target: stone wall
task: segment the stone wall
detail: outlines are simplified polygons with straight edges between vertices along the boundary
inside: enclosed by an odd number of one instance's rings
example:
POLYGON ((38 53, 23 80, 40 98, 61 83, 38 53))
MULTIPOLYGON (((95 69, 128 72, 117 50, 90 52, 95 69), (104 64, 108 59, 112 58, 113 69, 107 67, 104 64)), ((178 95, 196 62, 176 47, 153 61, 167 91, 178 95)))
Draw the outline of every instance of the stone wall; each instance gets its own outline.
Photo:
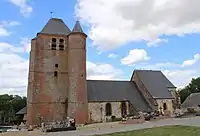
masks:
MULTIPOLYGON (((93 102, 89 102, 88 106, 89 116, 89 122, 106 122, 106 119, 111 119, 111 116, 106 116, 106 109, 105 111, 106 105, 108 103, 110 103, 112 108, 112 116, 115 116, 117 118, 122 118, 121 111, 121 102, 93 102)), ((129 113, 129 104, 130 103, 126 102, 127 112, 128 115, 129 113)))
POLYGON ((174 110, 173 105, 173 101, 172 103, 173 99, 157 99, 156 102, 157 100, 158 105, 157 109, 158 107, 158 111, 160 111, 160 106, 162 109, 161 110, 163 114, 172 114, 174 110), (164 111, 164 104, 165 102, 167 106, 167 110, 164 111))
POLYGON ((181 101, 179 93, 176 89, 177 88, 169 88, 169 89, 171 93, 174 98, 173 103, 173 108, 176 109, 180 109, 181 103, 181 101))

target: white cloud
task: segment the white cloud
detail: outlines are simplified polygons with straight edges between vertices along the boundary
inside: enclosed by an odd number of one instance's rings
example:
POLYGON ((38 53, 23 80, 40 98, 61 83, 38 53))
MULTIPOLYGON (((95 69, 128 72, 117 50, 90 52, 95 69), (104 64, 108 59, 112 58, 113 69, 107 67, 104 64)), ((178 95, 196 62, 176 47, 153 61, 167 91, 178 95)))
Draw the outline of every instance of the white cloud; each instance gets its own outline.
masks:
POLYGON ((31 48, 31 39, 27 37, 22 37, 20 43, 24 48, 26 52, 30 52, 31 48))
POLYGON ((21 95, 25 96, 26 94, 26 90, 28 75, 28 60, 25 59, 14 53, 0 53, 0 90, 0 94, 5 94, 5 93, 21 95))
POLYGON ((15 94, 19 95, 26 96, 26 92, 28 80, 28 69, 29 61, 26 59, 20 56, 19 53, 26 53, 30 50, 29 49, 30 43, 28 42, 28 38, 22 38, 20 43, 19 46, 14 46, 4 42, 0 42, 0 86, 0 94, 8 93, 9 94, 15 94))
POLYGON ((125 44, 129 42, 135 41, 139 41, 143 40, 147 42, 150 42, 156 39, 161 39, 156 42, 162 41, 160 36, 165 36, 174 35, 181 36, 185 34, 198 33, 200 32, 200 7, 199 9, 200 1, 198 0, 193 0, 191 3, 191 0, 163 0, 124 0, 78 0, 75 13, 77 17, 81 19, 85 23, 90 25, 89 33, 89 37, 93 40, 93 45, 97 45, 98 49, 105 50, 116 48, 125 44))
POLYGON ((24 16, 28 16, 33 10, 31 6, 26 3, 29 1, 25 0, 9 0, 9 2, 13 3, 15 5, 20 8, 20 13, 24 16))
POLYGON ((117 58, 117 55, 113 53, 111 53, 107 56, 110 58, 117 58))
POLYGON ((126 58, 121 59, 121 63, 127 65, 131 66, 132 65, 136 64, 137 63, 143 62, 149 60, 150 58, 147 54, 147 52, 143 49, 132 49, 134 50, 130 50, 128 56, 124 57, 126 58))
POLYGON ((9 36, 10 34, 11 33, 7 31, 4 27, 0 25, 0 37, 5 36, 9 36))
POLYGON ((9 32, 6 28, 15 26, 20 25, 20 23, 16 21, 0 21, 0 37, 5 36, 10 36, 11 32, 9 32))
POLYGON ((6 27, 11 27, 20 25, 21 24, 17 21, 4 21, 6 20, 2 21, 1 20, 0 24, 6 27))
POLYGON ((183 88, 184 87, 190 83, 191 79, 197 77, 198 73, 196 70, 163 70, 163 73, 168 77, 171 82, 179 88, 183 88))
POLYGON ((101 63, 99 64, 92 63, 94 62, 87 61, 87 79, 100 80, 120 80, 124 78, 122 78, 123 72, 119 69, 117 69, 112 66, 113 65, 101 63))
POLYGON ((200 54, 195 54, 193 58, 194 59, 184 61, 182 65, 182 67, 192 66, 193 65, 199 61, 200 61, 200 54))
POLYGON ((159 70, 174 69, 178 69, 182 66, 181 65, 176 63, 170 62, 159 62, 161 63, 150 64, 146 63, 148 64, 143 63, 145 64, 137 65, 136 68, 139 69, 146 69, 155 70, 159 70))
POLYGON ((163 43, 167 43, 169 41, 166 39, 162 39, 158 38, 156 39, 151 41, 146 44, 150 47, 155 47, 159 46, 159 44, 163 43))
POLYGON ((18 53, 22 53, 26 50, 24 48, 20 46, 21 47, 16 47, 9 44, 8 43, 0 42, 0 53, 4 53, 5 52, 9 53, 14 52, 18 53))
POLYGON ((23 37, 22 39, 21 37, 20 45, 18 46, 15 45, 15 46, 9 44, 4 42, 0 42, 0 53, 6 53, 4 52, 9 53, 21 53, 30 52, 31 43, 30 42, 29 38, 25 37, 23 37))

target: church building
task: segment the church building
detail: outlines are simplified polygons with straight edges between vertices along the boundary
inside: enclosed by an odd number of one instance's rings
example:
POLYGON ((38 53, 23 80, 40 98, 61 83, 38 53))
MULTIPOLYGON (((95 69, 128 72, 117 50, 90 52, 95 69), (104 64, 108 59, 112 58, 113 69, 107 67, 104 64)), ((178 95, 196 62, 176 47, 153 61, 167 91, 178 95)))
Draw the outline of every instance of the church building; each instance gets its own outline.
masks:
POLYGON ((83 31, 78 20, 71 31, 68 27, 61 19, 51 18, 44 27, 31 42, 29 71, 27 95, 27 107, 22 109, 23 113, 19 111, 18 114, 22 114, 26 115, 27 125, 35 125, 40 123, 41 121, 46 122, 62 121, 68 117, 75 118, 77 124, 81 124, 93 122, 102 122, 111 119, 112 117, 119 118, 128 115, 136 115, 139 111, 146 112, 158 110, 164 114, 171 114, 179 106, 180 102, 179 97, 176 91, 176 87, 167 79, 161 71, 153 70, 134 70, 131 79, 128 81, 116 81, 94 80, 86 80, 86 42, 87 36, 83 31))

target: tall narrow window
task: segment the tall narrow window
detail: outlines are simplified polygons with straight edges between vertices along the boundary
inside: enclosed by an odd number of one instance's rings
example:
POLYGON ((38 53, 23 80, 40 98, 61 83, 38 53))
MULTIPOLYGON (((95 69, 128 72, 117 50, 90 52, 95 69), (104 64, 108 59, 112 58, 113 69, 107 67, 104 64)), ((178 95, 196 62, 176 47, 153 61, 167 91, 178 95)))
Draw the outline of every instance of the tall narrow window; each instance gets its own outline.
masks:
POLYGON ((127 109, 126 102, 121 102, 121 113, 122 117, 123 117, 127 115, 127 109))
POLYGON ((54 76, 57 77, 58 75, 57 71, 54 71, 54 76))
POLYGON ((110 103, 107 103, 105 108, 106 110, 106 116, 111 116, 112 114, 112 108, 110 103))
POLYGON ((51 47, 52 50, 56 50, 56 38, 52 38, 52 42, 51 47))
POLYGON ((61 39, 59 41, 59 50, 64 50, 64 41, 65 40, 61 39))
POLYGON ((164 111, 167 110, 167 104, 165 103, 163 103, 163 109, 164 111))

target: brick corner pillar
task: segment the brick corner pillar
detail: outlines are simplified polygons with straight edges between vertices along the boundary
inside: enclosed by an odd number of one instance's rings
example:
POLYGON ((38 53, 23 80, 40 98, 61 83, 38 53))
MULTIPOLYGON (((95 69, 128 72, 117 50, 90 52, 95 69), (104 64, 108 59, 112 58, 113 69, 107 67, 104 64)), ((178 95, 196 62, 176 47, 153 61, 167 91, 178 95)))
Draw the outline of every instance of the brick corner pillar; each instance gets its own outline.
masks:
POLYGON ((87 93, 86 74, 86 41, 87 35, 83 33, 82 29, 78 21, 77 21, 75 26, 71 33, 69 34, 68 41, 68 70, 69 80, 68 99, 68 116, 72 118, 75 118, 77 124, 83 124, 87 122, 88 122, 88 102, 87 93))

